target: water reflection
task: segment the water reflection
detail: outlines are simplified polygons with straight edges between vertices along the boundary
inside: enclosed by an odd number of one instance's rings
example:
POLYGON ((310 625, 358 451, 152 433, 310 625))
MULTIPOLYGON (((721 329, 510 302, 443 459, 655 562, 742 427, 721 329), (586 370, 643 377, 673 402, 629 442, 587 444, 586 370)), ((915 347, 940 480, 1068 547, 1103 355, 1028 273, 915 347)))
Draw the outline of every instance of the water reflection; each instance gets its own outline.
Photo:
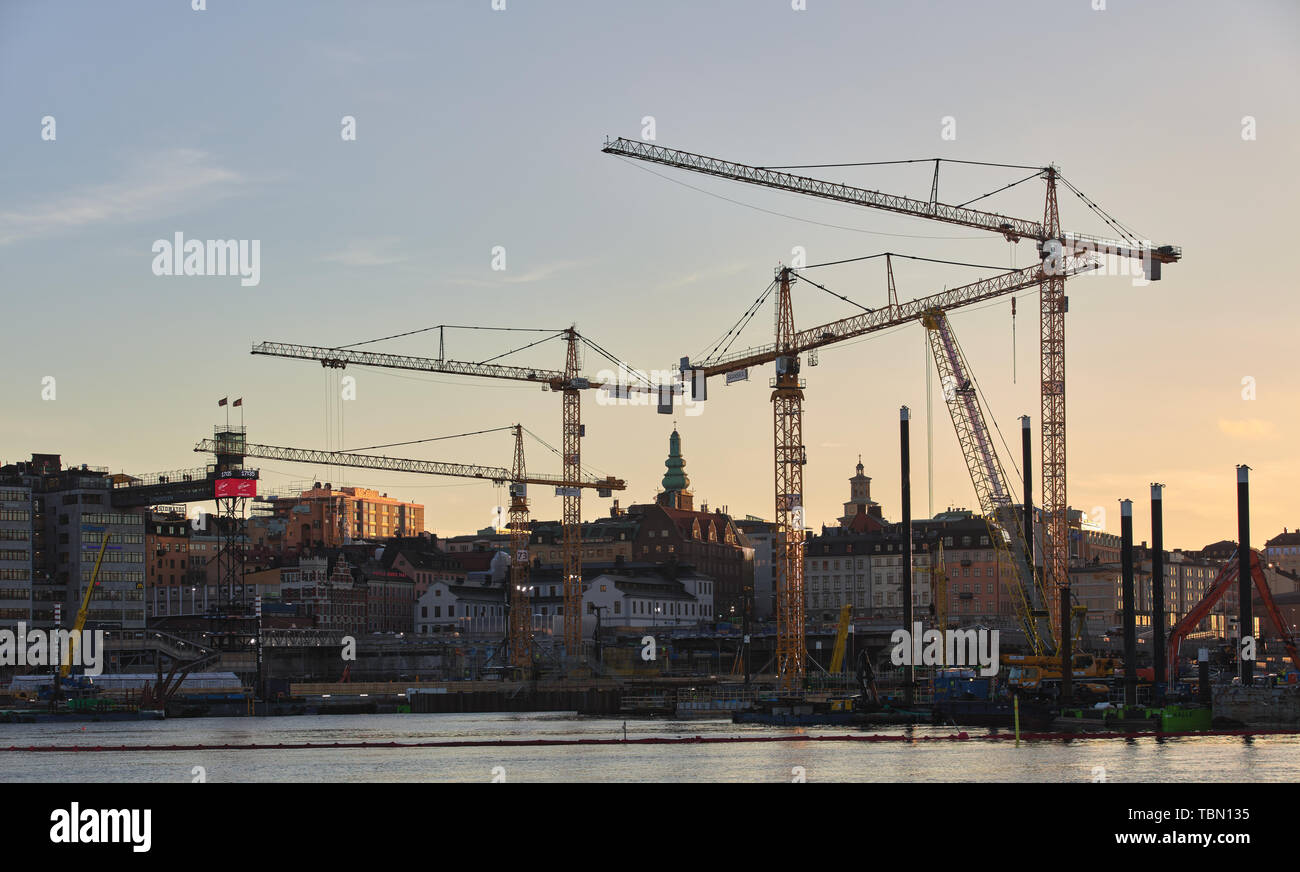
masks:
POLYGON ((0 724, 0 746, 140 746, 140 750, 105 752, 1 752, 0 779, 7 781, 190 781, 192 766, 204 766, 209 781, 491 781, 495 767, 503 767, 507 781, 796 781, 1071 781, 1293 781, 1300 777, 1300 736, 1023 740, 1018 748, 1006 731, 915 725, 870 729, 854 733, 919 739, 968 733, 967 741, 807 741, 655 745, 617 744, 589 746, 436 748, 349 748, 257 750, 155 750, 146 746, 445 741, 452 740, 613 739, 649 737, 830 736, 850 734, 846 728, 782 728, 717 721, 664 721, 582 717, 564 713, 458 715, 377 715, 207 719, 87 724, 0 724))

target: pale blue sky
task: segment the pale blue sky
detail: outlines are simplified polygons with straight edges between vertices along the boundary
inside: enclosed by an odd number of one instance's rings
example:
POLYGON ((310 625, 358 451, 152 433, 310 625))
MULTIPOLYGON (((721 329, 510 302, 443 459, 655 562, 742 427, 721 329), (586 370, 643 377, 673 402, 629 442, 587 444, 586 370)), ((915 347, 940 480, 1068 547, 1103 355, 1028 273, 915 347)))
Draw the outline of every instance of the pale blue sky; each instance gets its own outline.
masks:
MULTIPOLYGON (((1300 525, 1294 440, 1300 397, 1293 356, 1297 310, 1293 269, 1300 13, 1292 2, 1120 2, 894 3, 762 2, 524 2, 327 3, 169 2, 55 3, 0 2, 0 280, 5 306, 0 461, 40 451, 136 473, 198 465, 190 447, 218 421, 217 397, 245 396, 251 440, 306 447, 327 445, 326 373, 313 364, 250 357, 249 344, 264 339, 335 345, 439 323, 578 328, 637 366, 663 368, 706 348, 741 315, 796 244, 815 262, 887 251, 1009 265, 1008 244, 969 231, 637 165, 599 153, 605 135, 636 137, 651 114, 659 143, 758 165, 942 157, 1035 164, 1050 162, 1112 214, 1158 241, 1184 245, 1186 260, 1146 289, 1115 276, 1072 283, 1069 334, 1070 503, 1088 512, 1133 497, 1144 530, 1146 483, 1166 481, 1168 542, 1192 548, 1234 534, 1234 463, 1254 465, 1259 538, 1300 525), (261 240, 261 285, 246 289, 233 277, 154 277, 150 245, 180 231, 189 238, 261 240), (340 140, 343 115, 357 118, 357 142, 340 140), (508 270, 489 269, 494 245, 507 248, 508 270), (40 400, 44 375, 57 377, 57 401, 40 400), (57 141, 41 140, 43 116, 56 117, 57 141), (1257 118, 1258 140, 1242 141, 1244 115, 1257 118), (956 141, 940 139, 942 117, 956 118, 956 141), (1256 379, 1257 400, 1240 398, 1245 376, 1256 379)), ((923 337, 915 327, 825 353, 808 375, 806 503, 814 524, 835 518, 860 452, 888 516, 897 515, 897 406, 917 408, 917 503, 925 511, 923 337)), ((522 423, 557 444, 559 398, 528 387, 358 370, 358 400, 344 404, 344 448, 522 423)), ((678 418, 697 500, 771 517, 771 414, 764 372, 743 386, 714 385, 704 415, 678 418)), ((1026 411, 1037 421, 1037 303, 1032 294, 1019 301, 1017 382, 1012 384, 1009 302, 952 318, 1007 437, 1026 411)), ((624 503, 653 497, 672 422, 648 409, 603 409, 587 398, 585 460, 630 482, 624 503)), ((351 472, 347 481, 426 502, 429 528, 446 534, 483 527, 500 498, 488 485, 351 472)), ((935 508, 974 501, 942 406, 935 421, 935 508)), ((822 170, 825 177, 928 197, 929 168, 822 170)), ((869 306, 884 301, 883 270, 875 264, 818 271, 818 281, 869 306)), ((436 459, 508 464, 509 436, 495 435, 407 452, 436 459)), ((940 199, 960 203, 1026 174, 956 167, 941 177, 940 199)), ((970 270, 910 263, 897 270, 904 299, 978 277, 970 270)), ((806 285, 796 296, 796 321, 806 327, 853 311, 806 285)), ((1040 217, 1043 186, 1035 181, 985 203, 1009 214, 1040 217)), ((449 337, 449 357, 481 359, 510 348, 516 337, 449 337)), ((1062 193, 1062 224, 1087 233, 1105 230, 1072 195, 1062 193)), ((327 473, 268 462, 264 488, 327 473)), ((554 342, 519 360, 558 368, 563 350, 554 342)), ((770 340, 771 310, 757 317, 740 344, 770 340)), ((419 337, 380 347, 431 355, 437 344, 419 337)), ((558 458, 532 445, 530 466, 558 472, 558 458)), ((537 516, 558 516, 558 500, 535 492, 537 516)), ((586 500, 588 518, 608 504, 586 500)))

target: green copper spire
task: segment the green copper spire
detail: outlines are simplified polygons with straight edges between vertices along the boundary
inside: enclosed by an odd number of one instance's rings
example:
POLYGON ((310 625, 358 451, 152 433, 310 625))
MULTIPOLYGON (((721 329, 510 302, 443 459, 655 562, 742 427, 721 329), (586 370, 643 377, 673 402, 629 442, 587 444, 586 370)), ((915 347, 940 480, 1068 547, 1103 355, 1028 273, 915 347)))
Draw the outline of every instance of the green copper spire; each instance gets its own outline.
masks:
POLYGON ((667 470, 662 480, 662 486, 665 491, 685 491, 690 485, 689 479, 684 471, 684 460, 681 455, 681 439, 675 428, 670 437, 670 453, 665 462, 667 470))

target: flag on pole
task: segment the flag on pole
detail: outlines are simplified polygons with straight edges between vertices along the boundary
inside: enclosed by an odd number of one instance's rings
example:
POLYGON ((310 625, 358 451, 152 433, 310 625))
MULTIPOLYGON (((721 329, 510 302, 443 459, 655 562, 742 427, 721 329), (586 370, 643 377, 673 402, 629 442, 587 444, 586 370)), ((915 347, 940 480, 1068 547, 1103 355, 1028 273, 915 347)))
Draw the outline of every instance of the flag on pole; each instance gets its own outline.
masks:
POLYGON ((237 398, 232 404, 232 406, 242 406, 242 398, 237 398))
POLYGON ((228 397, 225 397, 218 401, 219 408, 221 406, 225 406, 227 405, 228 397))

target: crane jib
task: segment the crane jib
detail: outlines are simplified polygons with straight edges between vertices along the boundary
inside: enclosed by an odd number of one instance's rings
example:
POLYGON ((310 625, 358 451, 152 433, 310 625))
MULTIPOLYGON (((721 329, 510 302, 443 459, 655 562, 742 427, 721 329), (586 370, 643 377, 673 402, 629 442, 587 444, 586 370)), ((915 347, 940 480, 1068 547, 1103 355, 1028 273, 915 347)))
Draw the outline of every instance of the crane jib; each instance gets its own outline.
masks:
MULTIPOLYGON (((1041 222, 896 195, 733 162, 623 138, 605 142, 602 152, 761 186, 919 217, 996 233, 1012 241, 1023 239, 1046 241, 1050 236, 1041 222)), ((1109 240, 1083 234, 1063 233, 1067 243, 1083 249, 1164 263, 1175 262, 1181 258, 1181 247, 1109 240)), ((1151 278, 1159 278, 1158 266, 1151 278)))

